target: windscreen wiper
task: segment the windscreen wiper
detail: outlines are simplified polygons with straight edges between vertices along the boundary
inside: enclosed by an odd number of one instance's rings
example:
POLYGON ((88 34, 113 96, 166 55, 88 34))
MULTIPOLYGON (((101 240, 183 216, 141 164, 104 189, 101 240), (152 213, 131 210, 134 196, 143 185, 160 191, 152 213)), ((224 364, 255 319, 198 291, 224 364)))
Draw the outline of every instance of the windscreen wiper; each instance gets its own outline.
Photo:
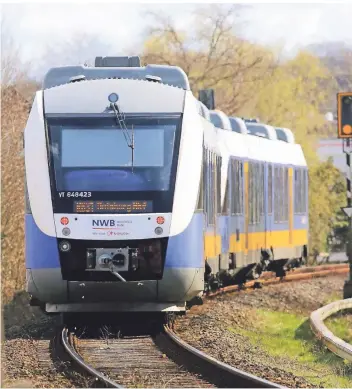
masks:
POLYGON ((115 114, 117 124, 119 125, 122 131, 128 147, 131 148, 132 156, 131 155, 132 163, 132 171, 133 173, 134 163, 134 151, 135 147, 134 140, 134 132, 133 127, 132 125, 131 136, 130 135, 127 127, 125 121, 125 117, 124 113, 120 111, 118 104, 116 102, 112 103, 111 101, 110 106, 113 110, 115 114))

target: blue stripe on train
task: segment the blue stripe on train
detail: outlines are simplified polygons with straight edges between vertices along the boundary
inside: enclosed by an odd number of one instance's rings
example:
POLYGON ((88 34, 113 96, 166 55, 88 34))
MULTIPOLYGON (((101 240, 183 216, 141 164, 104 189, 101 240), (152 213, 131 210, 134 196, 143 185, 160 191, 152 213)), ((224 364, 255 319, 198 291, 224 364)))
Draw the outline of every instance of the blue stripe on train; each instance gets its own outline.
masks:
POLYGON ((25 239, 26 243, 25 252, 26 268, 36 269, 45 268, 59 268, 60 266, 59 255, 57 243, 57 239, 55 237, 51 237, 43 233, 36 224, 32 215, 27 213, 25 216, 25 239))
POLYGON ((199 268, 203 267, 204 247, 203 239, 204 217, 204 213, 195 213, 186 229, 178 235, 170 237, 168 242, 165 265, 166 268, 199 268))

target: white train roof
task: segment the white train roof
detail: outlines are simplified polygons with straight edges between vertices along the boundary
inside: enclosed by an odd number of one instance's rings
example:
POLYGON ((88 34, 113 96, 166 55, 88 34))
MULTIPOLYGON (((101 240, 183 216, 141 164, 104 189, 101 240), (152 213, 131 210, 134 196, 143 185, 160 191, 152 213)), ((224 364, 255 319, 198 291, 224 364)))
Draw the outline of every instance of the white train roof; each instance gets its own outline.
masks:
POLYGON ((231 124, 227 115, 223 112, 219 110, 211 110, 210 113, 210 119, 212 123, 213 123, 215 127, 220 128, 224 130, 232 130, 231 125, 231 124))
POLYGON ((307 166, 306 161, 301 146, 297 144, 288 143, 276 140, 272 140, 252 135, 245 135, 232 131, 223 130, 216 128, 209 123, 205 126, 204 133, 204 143, 210 150, 216 153, 227 157, 232 156, 242 159, 247 159, 257 161, 268 162, 276 164, 303 166, 307 166))
POLYGON ((229 118, 231 125, 232 131, 243 134, 247 134, 248 132, 246 124, 244 120, 240 118, 236 117, 229 117, 229 118))
POLYGON ((295 143, 295 139, 294 135, 290 129, 284 128, 275 127, 276 132, 277 134, 277 138, 282 141, 289 143, 295 143))
POLYGON ((126 79, 97 79, 65 84, 44 90, 44 100, 45 114, 103 114, 110 105, 108 97, 112 92, 118 94, 118 102, 123 112, 136 113, 153 113, 157 112, 174 113, 179 113, 183 112, 185 94, 192 92, 160 83, 147 81, 126 79))
POLYGON ((95 63, 95 67, 82 65, 76 66, 66 66, 51 68, 44 77, 43 85, 43 89, 51 88, 59 85, 66 84, 80 80, 107 79, 128 79, 151 80, 181 88, 185 90, 190 90, 190 86, 188 78, 185 72, 179 66, 159 65, 147 65, 141 68, 139 56, 133 57, 96 57, 95 63))
POLYGON ((275 130, 272 126, 260 123, 249 123, 247 122, 246 124, 248 132, 248 134, 263 137, 272 140, 278 140, 277 135, 275 130))

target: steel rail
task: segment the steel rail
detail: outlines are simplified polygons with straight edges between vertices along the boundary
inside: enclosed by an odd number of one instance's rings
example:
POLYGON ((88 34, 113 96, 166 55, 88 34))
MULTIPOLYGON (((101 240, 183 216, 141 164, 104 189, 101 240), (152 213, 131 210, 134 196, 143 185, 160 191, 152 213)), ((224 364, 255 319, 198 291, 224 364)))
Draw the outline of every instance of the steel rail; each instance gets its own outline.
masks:
POLYGON ((165 332, 172 341, 185 350, 191 353, 197 357, 210 364, 221 372, 230 373, 234 378, 234 387, 264 388, 284 388, 284 387, 240 370, 229 365, 219 361, 214 358, 190 345, 181 339, 165 324, 164 329, 165 332), (235 387, 235 381, 239 381, 240 386, 236 385, 235 387))
POLYGON ((111 380, 95 369, 86 363, 81 356, 80 356, 72 345, 69 339, 69 332, 67 328, 68 327, 64 327, 62 331, 62 335, 61 337, 63 346, 72 359, 91 375, 95 377, 102 382, 108 386, 106 387, 117 388, 122 388, 124 387, 117 384, 117 383, 111 380))

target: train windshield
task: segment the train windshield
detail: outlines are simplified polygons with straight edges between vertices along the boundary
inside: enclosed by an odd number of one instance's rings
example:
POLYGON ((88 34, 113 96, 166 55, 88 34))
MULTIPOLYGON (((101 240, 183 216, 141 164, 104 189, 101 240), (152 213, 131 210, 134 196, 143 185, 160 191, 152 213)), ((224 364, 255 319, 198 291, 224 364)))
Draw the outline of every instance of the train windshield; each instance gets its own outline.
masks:
POLYGON ((180 123, 180 118, 140 118, 126 117, 127 130, 123 130, 113 119, 78 119, 67 120, 59 124, 54 122, 49 127, 51 156, 54 168, 56 191, 142 192, 155 191, 169 191, 175 172, 175 156, 178 150, 180 123), (133 136, 134 150, 130 145, 133 136))

